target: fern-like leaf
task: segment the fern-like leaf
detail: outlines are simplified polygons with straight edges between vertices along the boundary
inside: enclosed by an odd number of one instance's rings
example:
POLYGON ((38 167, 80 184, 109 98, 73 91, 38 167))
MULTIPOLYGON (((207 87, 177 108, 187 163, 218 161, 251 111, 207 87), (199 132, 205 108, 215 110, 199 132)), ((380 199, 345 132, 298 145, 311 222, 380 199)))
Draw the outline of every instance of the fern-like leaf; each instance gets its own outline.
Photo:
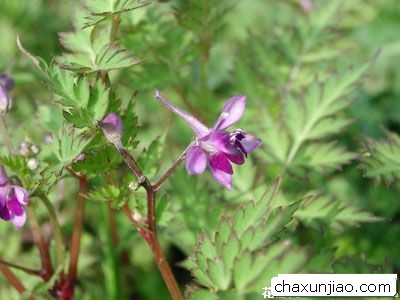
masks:
POLYGON ((380 140, 380 141, 369 139, 365 144, 366 148, 363 153, 362 162, 360 166, 366 176, 374 180, 376 185, 379 185, 383 180, 388 186, 400 178, 400 136, 394 133, 387 132, 387 140, 380 140))

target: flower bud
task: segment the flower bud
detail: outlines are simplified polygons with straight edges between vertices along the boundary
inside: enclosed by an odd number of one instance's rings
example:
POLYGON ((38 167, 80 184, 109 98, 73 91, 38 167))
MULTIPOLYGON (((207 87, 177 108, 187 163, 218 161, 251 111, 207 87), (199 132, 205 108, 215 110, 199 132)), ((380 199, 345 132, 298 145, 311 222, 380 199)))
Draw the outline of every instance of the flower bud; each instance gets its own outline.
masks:
POLYGON ((28 156, 30 151, 29 148, 29 144, 25 141, 20 144, 20 146, 19 151, 20 155, 24 156, 28 156))
POLYGON ((53 136, 52 133, 46 133, 44 137, 44 141, 48 144, 51 144, 53 140, 53 136))
POLYGON ((97 125, 101 127, 103 131, 105 137, 108 141, 112 143, 118 148, 122 148, 121 141, 121 140, 123 133, 123 125, 122 121, 120 117, 117 113, 110 113, 104 117, 102 121, 97 121, 97 125))
POLYGON ((7 91, 10 91, 14 86, 14 81, 6 74, 0 74, 0 85, 4 87, 7 91))
POLYGON ((0 86, 0 116, 5 114, 10 110, 11 106, 11 99, 6 88, 1 85, 0 86))
POLYGON ((39 165, 39 161, 35 158, 30 158, 32 159, 29 159, 27 163, 27 167, 31 170, 33 170, 37 169, 39 165))

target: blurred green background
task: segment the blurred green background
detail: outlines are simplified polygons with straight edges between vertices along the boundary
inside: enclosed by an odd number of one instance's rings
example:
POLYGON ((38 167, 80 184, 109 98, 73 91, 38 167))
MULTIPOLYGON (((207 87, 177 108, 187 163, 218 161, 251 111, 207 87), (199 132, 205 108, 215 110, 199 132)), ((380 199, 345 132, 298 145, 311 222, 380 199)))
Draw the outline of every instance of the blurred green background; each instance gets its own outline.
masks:
MULTIPOLYGON (((141 65, 111 74, 111 81, 119 97, 126 100, 134 97, 141 127, 138 131, 139 148, 144 148, 155 138, 166 139, 159 166, 163 171, 187 145, 191 138, 191 130, 152 99, 154 89, 162 91, 171 101, 203 120, 208 125, 213 124, 225 100, 241 92, 248 96, 247 110, 239 126, 264 140, 264 145, 234 176, 234 193, 225 192, 207 175, 197 178, 186 175, 182 167, 167 186, 170 204, 160 229, 163 243, 181 284, 190 284, 191 274, 175 265, 191 253, 197 235, 202 228, 214 229, 222 211, 243 200, 251 189, 270 181, 282 173, 282 165, 271 157, 267 141, 271 139, 269 128, 278 125, 285 89, 301 90, 317 76, 326 77, 331 70, 359 64, 378 55, 361 86, 357 87, 351 107, 342 112, 354 121, 334 138, 348 149, 361 155, 366 137, 384 138, 383 128, 400 134, 400 2, 396 0, 362 0, 342 1, 334 11, 328 11, 329 1, 310 1, 313 6, 309 11, 301 1, 292 0, 202 1, 154 1, 150 6, 123 15, 118 40, 136 56, 145 60, 141 65)), ((28 1, 0 0, 0 71, 11 74, 17 85, 12 92, 13 110, 6 116, 15 148, 25 140, 40 146, 47 131, 41 108, 52 103, 52 96, 43 85, 40 73, 19 51, 15 42, 18 35, 25 48, 49 62, 64 52, 58 40, 58 33, 73 30, 72 20, 79 7, 79 1, 32 0, 28 1)), ((360 161, 356 159, 342 168, 320 174, 311 168, 304 173, 293 170, 284 177, 283 190, 294 195, 301 195, 312 189, 330 196, 337 201, 346 200, 385 220, 354 227, 343 226, 339 232, 322 226, 318 229, 303 226, 298 229, 292 239, 299 245, 313 244, 321 249, 335 248, 335 257, 349 256, 360 258, 372 264, 387 265, 399 274, 400 267, 400 185, 396 183, 389 187, 382 184, 377 186, 358 169, 360 161)), ((98 299, 110 293, 110 272, 118 271, 117 285, 120 299, 163 299, 166 290, 146 245, 123 217, 117 219, 120 239, 118 250, 122 252, 121 266, 115 266, 109 257, 107 225, 102 222, 106 213, 96 203, 88 202, 79 271, 77 299, 98 299)), ((0 257, 34 267, 39 264, 27 227, 19 232, 9 224, 0 222, 0 257)), ((65 181, 51 196, 57 207, 65 236, 71 234, 76 187, 73 181, 65 181)), ((0 299, 13 299, 18 297, 0 274, 0 299)), ((37 280, 16 271, 29 286, 37 280)), ((44 210, 40 216, 45 231, 49 226, 44 210)))

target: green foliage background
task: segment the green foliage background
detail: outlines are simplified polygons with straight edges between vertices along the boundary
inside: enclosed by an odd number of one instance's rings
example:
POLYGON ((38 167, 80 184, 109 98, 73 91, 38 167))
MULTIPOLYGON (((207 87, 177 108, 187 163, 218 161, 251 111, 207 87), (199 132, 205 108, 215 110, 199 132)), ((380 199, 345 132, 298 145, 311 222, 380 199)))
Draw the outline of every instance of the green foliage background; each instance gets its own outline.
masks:
MULTIPOLYGON (((156 179, 188 145, 193 137, 189 127, 154 100, 153 93, 156 88, 174 103, 211 125, 215 120, 226 99, 241 92, 248 96, 247 109, 238 126, 262 139, 263 145, 241 166, 235 169, 233 192, 224 191, 208 174, 193 178, 180 168, 160 193, 158 208, 160 238, 182 286, 193 299, 227 298, 232 299, 257 298, 274 275, 293 272, 400 272, 400 224, 400 101, 400 3, 395 0, 314 1, 313 10, 305 11, 297 0, 201 1, 155 1, 141 8, 129 9, 144 4, 136 1, 103 1, 85 1, 87 8, 83 10, 78 1, 59 1, 41 0, 23 1, 1 0, 0 5, 0 70, 11 73, 17 85, 12 92, 13 110, 6 117, 15 150, 23 140, 40 147, 38 171, 26 169, 27 157, 7 157, 7 147, 0 148, 0 161, 30 189, 40 186, 56 207, 65 238, 71 235, 77 185, 64 170, 68 166, 89 176, 90 180, 76 299, 96 299, 107 294, 107 299, 164 299, 167 292, 147 246, 121 213, 117 213, 118 245, 113 245, 108 229, 107 200, 117 209, 127 201, 139 215, 144 213, 145 200, 141 190, 134 192, 127 188, 135 178, 120 168, 122 162, 98 132, 92 120, 99 119, 108 111, 122 111, 125 127, 123 142, 152 180, 156 179), (109 43, 110 28, 107 17, 124 9, 115 45, 109 43), (39 63, 48 75, 40 71, 17 47, 17 35, 25 49, 44 60, 39 63), (95 77, 100 71, 110 71, 111 90, 105 89, 95 77), (53 133, 55 145, 44 144, 44 134, 53 133), (74 160, 82 151, 86 154, 83 161, 74 160), (104 178, 112 174, 112 183, 104 178)), ((39 268, 39 261, 27 228, 18 231, 3 221, 0 225, 0 258, 39 268)), ((0 275, 0 296, 5 299, 19 299, 17 294, 0 275)), ((42 204, 33 198, 32 202, 45 229, 50 225, 42 204)), ((31 290, 38 284, 38 280, 16 271, 31 290)))

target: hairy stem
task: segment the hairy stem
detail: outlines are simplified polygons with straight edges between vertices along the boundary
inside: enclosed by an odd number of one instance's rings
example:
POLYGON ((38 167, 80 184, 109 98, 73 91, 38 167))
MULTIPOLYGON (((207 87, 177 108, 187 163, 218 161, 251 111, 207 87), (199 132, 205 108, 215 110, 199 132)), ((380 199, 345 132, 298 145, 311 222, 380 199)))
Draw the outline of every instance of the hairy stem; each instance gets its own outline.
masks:
POLYGON ((4 265, 8 267, 14 268, 22 271, 28 274, 39 276, 40 276, 41 272, 40 270, 35 270, 31 269, 18 265, 5 261, 1 259, 0 260, 0 265, 4 265))
POLYGON ((88 183, 86 177, 79 177, 79 189, 77 197, 77 204, 73 232, 71 240, 70 253, 70 258, 69 271, 66 283, 67 287, 66 286, 67 292, 68 297, 73 297, 73 290, 75 282, 77 275, 77 270, 80 248, 80 244, 83 227, 85 195, 86 195, 88 188, 88 183))
POLYGON ((123 148, 116 146, 119 153, 123 158, 125 162, 137 177, 140 185, 142 185, 146 191, 147 195, 147 225, 148 231, 137 226, 137 222, 133 218, 132 213, 127 205, 125 205, 122 210, 142 236, 148 243, 152 251, 158 268, 171 295, 172 299, 177 300, 183 299, 180 289, 169 265, 163 253, 158 240, 155 215, 155 211, 156 191, 147 178, 143 173, 131 155, 123 148))
POLYGON ((64 261, 64 249, 63 245, 62 240, 61 228, 57 218, 56 213, 53 206, 50 202, 47 196, 44 195, 40 197, 40 198, 48 211, 53 232, 55 238, 56 248, 57 261, 59 265, 62 265, 64 261))
POLYGON ((45 241, 42 235, 40 227, 37 219, 32 207, 27 205, 27 212, 30 222, 31 226, 30 226, 32 233, 33 239, 40 253, 42 269, 41 270, 41 276, 46 282, 50 279, 53 274, 53 269, 50 255, 48 245, 45 241))
POLYGON ((117 34, 119 25, 121 21, 120 19, 120 15, 118 12, 112 19, 110 35, 110 43, 114 43, 116 39, 117 34))
POLYGON ((185 159, 186 158, 186 154, 189 149, 196 141, 194 141, 190 143, 190 144, 181 154, 175 161, 160 178, 154 185, 153 183, 153 188, 156 192, 164 183, 164 182, 174 174, 176 170, 185 159))
POLYGON ((21 294, 23 294, 26 290, 22 283, 20 281, 5 264, 0 264, 0 270, 13 287, 21 294))

